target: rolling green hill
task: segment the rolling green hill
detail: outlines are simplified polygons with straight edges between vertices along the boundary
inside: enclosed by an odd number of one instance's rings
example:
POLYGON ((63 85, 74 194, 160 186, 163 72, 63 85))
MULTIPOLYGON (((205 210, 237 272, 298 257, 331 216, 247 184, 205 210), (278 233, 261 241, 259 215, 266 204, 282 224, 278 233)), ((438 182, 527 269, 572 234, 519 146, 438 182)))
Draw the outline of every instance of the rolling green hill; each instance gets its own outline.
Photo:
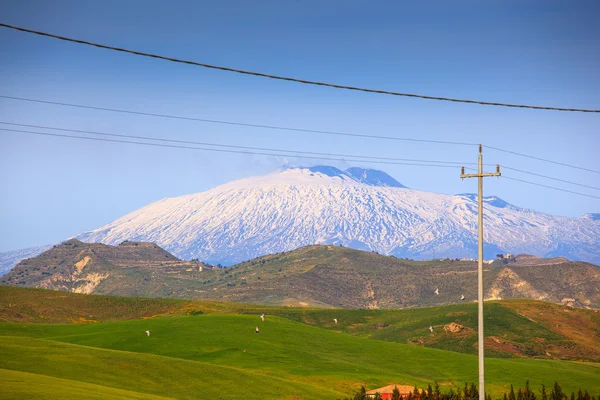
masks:
MULTIPOLYGON (((46 381, 37 398, 58 398, 68 387, 81 393, 93 392, 97 398, 150 398, 154 396, 170 398, 276 399, 285 398, 318 399, 335 399, 349 396, 361 385, 372 388, 394 383, 422 386, 437 380, 445 391, 477 380, 477 358, 472 355, 408 344, 416 335, 427 338, 425 346, 454 347, 457 341, 444 334, 429 343, 438 333, 422 335, 423 328, 436 321, 441 324, 459 317, 467 328, 472 318, 470 305, 392 311, 328 309, 304 309, 164 299, 145 299, 82 295, 41 290, 0 287, 0 305, 9 297, 14 305, 0 310, 5 322, 11 310, 19 309, 20 299, 30 299, 27 308, 31 319, 38 301, 49 312, 48 303, 59 298, 58 318, 65 322, 79 319, 66 317, 70 308, 75 314, 87 300, 97 308, 106 308, 94 318, 97 322, 56 324, 0 322, 0 381, 14 399, 27 392, 26 385, 46 381), (266 321, 262 324, 258 314, 266 311, 266 321), (254 326, 260 326, 260 334, 254 334, 254 326), (339 324, 335 327, 332 318, 338 318, 339 324)), ((568 393, 583 387, 600 396, 600 364, 591 362, 511 358, 487 358, 486 365, 488 391, 497 396, 506 391, 510 384, 523 385, 527 378, 534 388, 558 381, 568 393)), ((566 339, 530 316, 539 313, 556 319, 555 313, 561 312, 573 321, 599 323, 596 312, 576 310, 546 303, 514 301, 488 304, 487 332, 500 338, 508 335, 512 341, 532 344, 531 338, 539 338, 551 343, 566 339)), ((592 342, 600 330, 590 327, 587 333, 592 342)))
MULTIPOLYGON (((308 308, 267 306, 194 300, 158 299, 77 294, 46 290, 0 286, 0 321, 38 323, 87 323, 144 318, 166 315, 195 315, 204 313, 235 314, 260 314, 264 312, 325 329, 373 339, 441 349, 476 355, 476 343, 477 311, 475 303, 460 304, 448 306, 395 310, 315 309, 308 308), (428 326, 434 326, 434 333, 429 333, 428 326), (333 318, 339 319, 339 325, 334 325, 333 318), (454 330, 448 329, 453 324, 454 330)), ((517 357, 600 361, 600 313, 553 304, 526 300, 486 301, 486 349, 489 355, 495 357, 517 357)))
MULTIPOLYGON (((200 393, 217 392, 235 386, 249 398, 277 398, 285 394, 296 395, 302 398, 334 398, 342 393, 351 394, 361 383, 373 388, 394 382, 423 385, 434 380, 441 382, 446 389, 476 380, 476 356, 368 339, 329 331, 273 316, 260 326, 262 331, 255 335, 256 316, 211 314, 195 316, 180 316, 80 325, 46 325, 0 324, 0 368, 46 375, 154 395, 192 398, 200 393), (150 330, 152 336, 146 337, 145 330, 150 330), (274 389, 269 394, 264 387, 274 389)), ((497 395, 506 389, 506 384, 520 382, 526 378, 535 386, 559 380, 566 390, 575 390, 581 386, 600 392, 600 365, 592 363, 515 359, 488 359, 487 364, 488 391, 497 395)), ((228 398, 239 398, 233 390, 228 398)))

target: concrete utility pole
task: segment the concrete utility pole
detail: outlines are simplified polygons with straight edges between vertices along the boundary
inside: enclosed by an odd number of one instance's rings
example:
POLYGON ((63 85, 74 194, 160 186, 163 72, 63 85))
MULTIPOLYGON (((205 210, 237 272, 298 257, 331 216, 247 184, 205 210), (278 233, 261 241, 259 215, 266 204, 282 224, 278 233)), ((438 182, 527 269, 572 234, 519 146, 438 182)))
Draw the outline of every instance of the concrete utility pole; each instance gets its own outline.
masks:
POLYGON ((483 173, 482 150, 482 145, 479 145, 478 170, 478 174, 465 174, 465 168, 463 167, 460 175, 461 179, 478 177, 478 350, 479 372, 479 400, 485 400, 484 360, 484 337, 483 302, 483 177, 501 176, 500 167, 498 164, 495 173, 483 173))

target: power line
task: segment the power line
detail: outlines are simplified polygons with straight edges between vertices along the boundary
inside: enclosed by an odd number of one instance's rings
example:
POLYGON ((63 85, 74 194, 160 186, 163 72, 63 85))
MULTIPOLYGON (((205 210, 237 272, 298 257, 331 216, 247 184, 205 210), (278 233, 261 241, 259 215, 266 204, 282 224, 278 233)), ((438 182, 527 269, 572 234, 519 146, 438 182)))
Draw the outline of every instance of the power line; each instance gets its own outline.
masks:
POLYGON ((600 174, 599 170, 590 169, 574 165, 556 161, 526 154, 512 151, 504 149, 486 145, 483 146, 486 148, 519 156, 546 162, 554 164, 568 167, 585 171, 592 172, 600 174))
POLYGON ((505 169, 511 170, 522 173, 540 177, 547 179, 579 186, 588 188, 596 190, 600 190, 600 187, 597 187, 583 184, 570 181, 557 178, 545 175, 514 168, 503 165, 502 168, 505 169))
POLYGON ((307 129, 268 125, 246 123, 231 121, 218 120, 163 114, 102 107, 42 100, 0 95, 0 98, 54 105, 96 110, 147 116, 210 123, 257 128, 287 131, 333 135, 388 140, 390 140, 429 143, 455 145, 474 146, 479 145, 476 143, 435 140, 399 137, 363 134, 343 132, 307 129))
MULTIPOLYGON (((45 136, 97 141, 148 146, 206 151, 241 154, 272 156, 280 156, 322 160, 352 162, 366 162, 379 164, 416 166, 446 168, 456 168, 452 165, 427 164, 423 163, 410 163, 386 161, 375 161, 360 159, 362 160, 325 157, 317 157, 289 154, 266 153, 262 152, 235 150, 221 149, 194 147, 157 143, 148 143, 136 141, 130 141, 113 139, 89 137, 60 134, 37 132, 0 128, 0 131, 21 133, 45 136)), ((510 177, 502 175, 503 178, 529 184, 593 198, 600 199, 600 197, 547 185, 537 183, 510 177)), ((466 167, 465 169, 475 171, 474 169, 466 167)))
POLYGON ((597 199, 600 199, 600 197, 579 192, 569 190, 547 185, 537 183, 519 179, 503 175, 502 174, 502 178, 503 178, 524 183, 542 187, 548 188, 565 192, 579 195, 597 199))
POLYGON ((379 164, 396 165, 402 165, 445 168, 456 168, 455 166, 447 165, 442 165, 419 163, 410 163, 386 161, 377 161, 336 158, 324 157, 317 157, 289 154, 266 153, 262 152, 235 150, 195 147, 156 143, 150 143, 112 139, 78 136, 50 133, 28 131, 0 128, 0 131, 23 133, 37 135, 87 140, 106 142, 121 143, 147 146, 173 148, 195 150, 242 154, 287 157, 292 157, 308 159, 351 162, 366 162, 379 164))
POLYGON ((0 124, 15 126, 44 129, 69 132, 82 133, 114 137, 120 137, 132 139, 152 140, 155 141, 197 145, 252 150, 281 152, 290 153, 305 154, 321 156, 346 157, 355 158, 369 159, 393 161, 414 162, 432 163, 461 165, 465 164, 467 165, 475 163, 465 163, 453 161, 424 160, 420 159, 413 159, 397 158, 374 156, 367 156, 350 154, 326 153, 285 149, 268 148, 247 146, 222 144, 203 142, 169 139, 153 137, 119 134, 93 131, 64 128, 51 127, 38 125, 23 124, 6 122, 0 121, 0 124))
MULTIPOLYGON (((0 98, 29 102, 62 106, 95 110, 147 116, 209 123, 236 126, 241 126, 255 128, 287 131, 333 135, 338 136, 354 137, 387 140, 415 142, 437 144, 470 146, 478 146, 477 143, 423 139, 377 135, 362 134, 345 132, 308 129, 280 126, 247 123, 231 121, 207 119, 156 113, 119 109, 86 105, 17 97, 4 95, 0 95, 0 98)), ((512 151, 492 146, 484 145, 486 148, 515 155, 577 169, 596 173, 600 173, 600 171, 577 166, 526 154, 512 151)))
MULTIPOLYGON (((268 148, 248 146, 220 144, 216 143, 168 139, 156 137, 131 135, 65 128, 52 127, 40 125, 24 124, 0 121, 0 124, 15 126, 68 132, 81 133, 113 137, 117 137, 175 143, 239 149, 277 152, 303 154, 333 157, 348 157, 356 159, 396 161, 426 163, 465 165, 475 165, 478 163, 467 163, 452 161, 429 160, 371 156, 352 154, 327 153, 308 151, 302 151, 287 149, 268 148)), ((512 170, 518 172, 570 184, 597 190, 600 190, 599 187, 592 186, 548 176, 503 165, 504 169, 512 170)), ((495 164, 484 164, 486 166, 494 166, 495 164)), ((467 169, 476 171, 468 167, 467 169)))
MULTIPOLYGON (((202 122, 227 125, 286 131, 312 133, 351 137, 414 142, 451 145, 477 146, 477 143, 435 140, 399 137, 361 134, 345 132, 318 130, 289 127, 246 123, 241 122, 207 119, 137 111, 93 106, 59 102, 2 95, 0 95, 0 98, 45 104, 104 111, 146 116, 202 122)), ((546 159, 522 153, 512 151, 491 146, 485 145, 483 146, 489 149, 494 150, 554 164, 596 173, 600 173, 600 171, 546 159)))
POLYGON ((2 27, 43 36, 80 44, 147 57, 180 63, 242 74, 306 84, 371 93, 435 100, 452 102, 504 107, 573 112, 600 113, 600 110, 575 108, 565 108, 544 106, 504 103, 433 96, 406 93, 384 90, 364 88, 359 87, 307 80, 264 73, 250 71, 187 60, 180 59, 149 53, 106 45, 67 37, 34 30, 11 25, 4 23, 0 23, 0 27, 2 27))

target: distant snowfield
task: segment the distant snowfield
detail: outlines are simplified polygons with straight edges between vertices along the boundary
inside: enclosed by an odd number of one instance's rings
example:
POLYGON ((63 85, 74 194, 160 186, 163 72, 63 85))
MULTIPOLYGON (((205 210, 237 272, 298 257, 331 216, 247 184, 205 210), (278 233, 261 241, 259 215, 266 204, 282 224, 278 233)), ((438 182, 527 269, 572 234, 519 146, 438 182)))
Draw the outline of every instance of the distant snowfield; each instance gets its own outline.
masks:
MULTIPOLYGON (((476 197, 472 195, 447 195, 425 192, 406 188, 383 172, 353 168, 351 174, 332 167, 283 169, 268 175, 240 180, 201 193, 162 200, 141 208, 109 224, 78 236, 81 240, 117 244, 127 239, 153 241, 182 257, 230 264, 266 254, 284 251, 311 244, 337 244, 402 257, 426 258, 439 257, 475 257, 477 241, 477 210, 476 197)), ((542 256, 564 256, 600 263, 600 223, 590 218, 572 218, 550 215, 513 206, 495 197, 487 197, 485 207, 485 239, 488 251, 487 257, 494 257, 496 251, 532 254, 542 256)))
MULTIPOLYGON (((335 244, 402 257, 420 258, 447 257, 476 257, 477 243, 477 204, 475 195, 443 195, 406 188, 384 172, 357 168, 341 171, 334 167, 285 168, 267 175, 235 181, 201 193, 160 200, 132 212, 104 226, 77 236, 80 240, 115 245, 127 240, 155 242, 183 259, 197 258, 214 263, 232 264, 266 254, 281 252, 312 244, 335 244)), ((493 258, 497 252, 525 253, 541 256, 560 256, 600 264, 600 220, 592 214, 579 218, 555 216, 513 206, 494 196, 485 198, 485 224, 486 258, 493 258)))

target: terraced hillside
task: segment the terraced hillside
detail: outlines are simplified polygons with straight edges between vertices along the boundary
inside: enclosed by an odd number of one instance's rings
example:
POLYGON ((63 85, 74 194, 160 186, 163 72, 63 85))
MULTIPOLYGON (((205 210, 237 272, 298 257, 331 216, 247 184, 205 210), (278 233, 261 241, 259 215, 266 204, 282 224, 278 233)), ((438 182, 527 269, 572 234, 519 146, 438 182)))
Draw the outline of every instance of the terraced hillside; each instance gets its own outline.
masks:
MULTIPOLYGON (((172 297, 278 305, 375 309, 392 309, 454 304, 474 301, 476 297, 476 263, 472 261, 448 260, 416 261, 392 257, 336 246, 310 246, 287 252, 262 257, 227 268, 215 268, 199 262, 186 262, 177 259, 159 247, 149 243, 126 242, 116 247, 99 244, 86 244, 73 240, 54 248, 35 258, 22 261, 12 272, 2 278, 4 284, 39 287, 86 293, 101 293, 115 295, 155 297, 172 297)), ((488 299, 520 298, 546 301, 584 308, 600 307, 600 267, 591 264, 569 261, 563 258, 544 259, 531 256, 519 256, 509 263, 495 262, 485 267, 485 292, 488 299)))
MULTIPOLYGON (((465 296, 465 302, 476 301, 477 267, 474 261, 446 260, 418 261, 402 259, 336 246, 308 246, 293 251, 261 257, 223 270, 213 271, 206 275, 207 286, 194 296, 200 298, 216 298, 229 301, 301 306, 323 306, 372 309, 386 309, 457 304, 465 296)), ((569 261, 565 259, 544 259, 528 256, 507 264, 496 262, 485 267, 484 274, 485 295, 487 299, 500 299, 519 298, 548 301, 582 307, 600 307, 600 268, 592 264, 569 261)))

